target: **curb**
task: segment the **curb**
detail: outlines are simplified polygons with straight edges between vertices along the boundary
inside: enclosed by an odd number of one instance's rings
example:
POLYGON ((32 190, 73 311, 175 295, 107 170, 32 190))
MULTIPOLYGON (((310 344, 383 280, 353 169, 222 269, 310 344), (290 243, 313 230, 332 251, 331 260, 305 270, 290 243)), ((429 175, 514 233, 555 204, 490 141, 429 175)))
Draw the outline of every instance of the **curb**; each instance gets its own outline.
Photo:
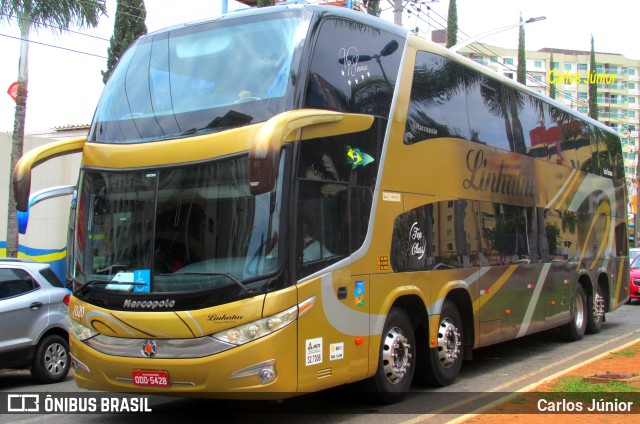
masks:
POLYGON ((544 378, 521 389, 517 392, 508 394, 501 398, 484 406, 474 413, 464 415, 447 422, 449 424, 460 424, 498 405, 502 404, 511 399, 516 397, 523 392, 528 392, 545 383, 556 379, 570 372, 583 366, 626 348, 640 343, 640 339, 636 339, 614 349, 605 352, 566 369, 544 378))

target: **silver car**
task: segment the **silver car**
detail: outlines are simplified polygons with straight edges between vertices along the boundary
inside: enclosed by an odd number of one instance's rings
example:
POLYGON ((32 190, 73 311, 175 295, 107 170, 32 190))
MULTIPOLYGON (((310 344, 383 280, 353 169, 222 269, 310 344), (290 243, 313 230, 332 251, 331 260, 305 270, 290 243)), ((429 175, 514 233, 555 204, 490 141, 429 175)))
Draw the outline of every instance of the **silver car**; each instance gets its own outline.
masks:
POLYGON ((0 263, 0 369, 30 369, 33 378, 42 383, 52 383, 61 381, 67 376, 70 365, 67 322, 67 312, 70 293, 52 270, 49 264, 20 259, 1 258, 0 263))

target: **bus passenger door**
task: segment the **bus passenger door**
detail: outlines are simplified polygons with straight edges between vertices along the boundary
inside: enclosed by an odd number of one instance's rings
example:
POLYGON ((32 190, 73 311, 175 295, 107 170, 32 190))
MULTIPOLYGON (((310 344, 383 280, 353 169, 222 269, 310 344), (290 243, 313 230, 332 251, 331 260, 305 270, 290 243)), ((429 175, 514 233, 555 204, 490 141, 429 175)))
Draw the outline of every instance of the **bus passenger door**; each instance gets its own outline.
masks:
MULTIPOLYGON (((369 303, 365 301, 369 283, 368 276, 352 278, 350 262, 350 240, 349 197, 352 191, 345 184, 320 178, 313 179, 304 174, 305 178, 299 182, 299 197, 296 214, 296 253, 299 303, 313 298, 313 306, 298 320, 298 392, 314 391, 346 383, 365 376, 368 368, 369 303)), ((323 156, 325 162, 330 160, 323 156)))

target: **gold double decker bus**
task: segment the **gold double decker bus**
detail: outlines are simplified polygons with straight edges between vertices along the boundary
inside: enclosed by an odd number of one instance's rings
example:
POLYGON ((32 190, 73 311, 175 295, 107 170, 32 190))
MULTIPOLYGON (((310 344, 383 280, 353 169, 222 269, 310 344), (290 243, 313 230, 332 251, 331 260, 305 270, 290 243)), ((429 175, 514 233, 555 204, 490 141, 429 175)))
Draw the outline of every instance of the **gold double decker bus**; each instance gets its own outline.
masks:
POLYGON ((629 299, 627 220, 623 162, 619 137, 609 128, 400 27, 368 15, 343 8, 302 5, 284 5, 230 13, 211 20, 173 27, 143 36, 122 56, 99 101, 87 138, 57 142, 27 153, 13 173, 19 211, 27 207, 31 168, 52 157, 81 151, 82 163, 71 209, 67 274, 74 291, 69 307, 73 372, 78 387, 94 390, 225 398, 284 398, 356 382, 382 402, 399 402, 414 382, 439 386, 453 384, 474 349, 555 328, 562 338, 573 341, 600 330, 607 314, 629 299))

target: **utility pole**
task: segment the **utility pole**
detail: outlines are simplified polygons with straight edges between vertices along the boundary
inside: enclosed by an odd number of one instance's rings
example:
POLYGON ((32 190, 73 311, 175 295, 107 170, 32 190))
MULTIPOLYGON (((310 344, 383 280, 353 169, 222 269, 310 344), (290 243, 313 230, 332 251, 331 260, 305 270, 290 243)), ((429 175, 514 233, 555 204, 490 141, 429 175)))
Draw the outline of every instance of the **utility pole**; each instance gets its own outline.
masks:
POLYGON ((386 0, 393 6, 393 10, 394 22, 397 25, 402 26, 402 12, 403 8, 402 4, 402 0, 386 0))

